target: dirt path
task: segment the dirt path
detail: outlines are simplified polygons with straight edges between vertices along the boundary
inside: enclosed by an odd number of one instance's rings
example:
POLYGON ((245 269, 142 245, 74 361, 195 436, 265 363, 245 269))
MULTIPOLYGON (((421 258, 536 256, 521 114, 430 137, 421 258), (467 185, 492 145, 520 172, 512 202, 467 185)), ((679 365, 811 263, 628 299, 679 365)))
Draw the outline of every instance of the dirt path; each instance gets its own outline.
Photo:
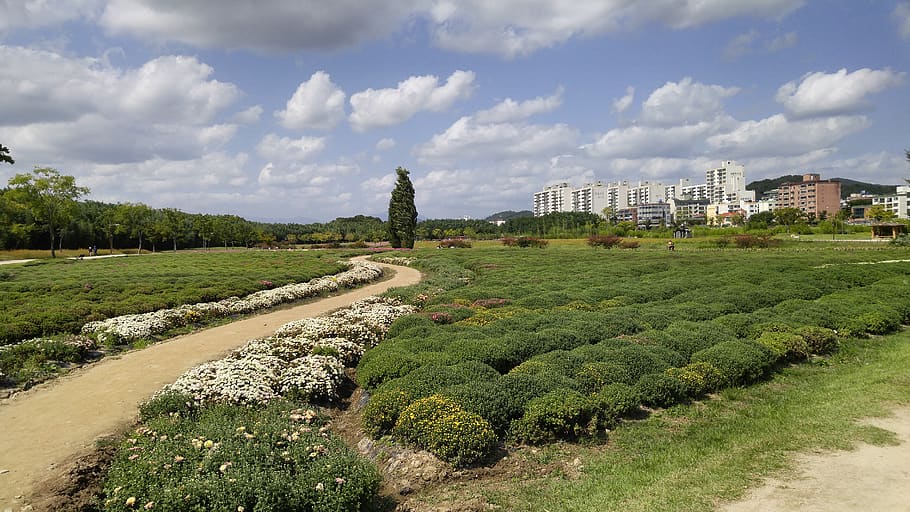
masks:
POLYGON ((865 444, 853 451, 800 455, 793 478, 777 478, 768 480, 765 485, 752 491, 746 499, 723 507, 721 512, 850 512, 864 510, 882 512, 910 510, 910 408, 896 410, 893 417, 872 419, 867 423, 895 433, 900 443, 896 446, 874 446, 865 444))
POLYGON ((120 431, 136 419, 138 404, 194 366, 220 357, 251 339, 270 335, 280 326, 293 320, 321 315, 365 297, 381 293, 390 288, 407 286, 419 282, 421 272, 407 267, 382 265, 396 274, 390 279, 299 306, 261 315, 183 336, 140 350, 102 360, 86 368, 14 396, 0 406, 0 511, 18 510, 26 505, 22 500, 31 494, 37 484, 55 475, 63 463, 93 450, 96 439, 120 431))

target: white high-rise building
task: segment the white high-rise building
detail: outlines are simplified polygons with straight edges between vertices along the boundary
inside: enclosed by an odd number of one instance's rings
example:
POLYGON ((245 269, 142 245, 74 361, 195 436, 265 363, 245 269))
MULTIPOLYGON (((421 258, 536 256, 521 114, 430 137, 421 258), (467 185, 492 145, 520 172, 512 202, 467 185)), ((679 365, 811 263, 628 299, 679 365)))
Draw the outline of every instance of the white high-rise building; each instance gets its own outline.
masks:
POLYGON ((726 203, 738 201, 742 199, 755 200, 754 191, 746 191, 745 167, 731 160, 722 162, 720 167, 706 170, 706 198, 713 203, 726 203))
POLYGON ((895 194, 886 196, 878 196, 872 198, 872 205, 880 205, 892 212, 900 219, 908 219, 910 214, 910 186, 897 186, 895 194))
POLYGON ((604 208, 608 206, 608 187, 601 182, 598 182, 585 184, 580 188, 575 189, 571 191, 572 201, 572 211, 589 213, 601 215, 604 208))
POLYGON ((547 186, 542 191, 534 193, 534 201, 533 212, 534 216, 542 216, 551 213, 571 211, 572 205, 572 190, 568 183, 560 183, 555 185, 547 186))

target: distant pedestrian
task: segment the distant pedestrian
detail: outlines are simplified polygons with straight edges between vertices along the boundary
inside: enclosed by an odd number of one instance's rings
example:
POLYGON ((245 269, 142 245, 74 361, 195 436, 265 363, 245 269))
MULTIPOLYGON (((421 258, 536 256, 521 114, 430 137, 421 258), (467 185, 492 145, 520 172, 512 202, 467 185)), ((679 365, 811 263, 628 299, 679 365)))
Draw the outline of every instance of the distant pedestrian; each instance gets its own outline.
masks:
POLYGON ((668 240, 667 247, 668 251, 674 252, 675 250, 675 245, 673 241, 671 239, 669 242, 668 240))

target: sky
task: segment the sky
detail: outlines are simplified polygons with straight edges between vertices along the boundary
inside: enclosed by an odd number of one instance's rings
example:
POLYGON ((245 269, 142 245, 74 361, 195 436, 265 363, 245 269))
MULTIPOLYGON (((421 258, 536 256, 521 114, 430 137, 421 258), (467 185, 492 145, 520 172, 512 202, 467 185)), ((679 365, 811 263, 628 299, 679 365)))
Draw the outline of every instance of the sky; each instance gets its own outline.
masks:
POLYGON ((910 143, 910 0, 369 0, 0 0, 0 144, 9 147, 16 166, 0 165, 0 181, 37 167, 53 167, 91 189, 88 199, 113 203, 134 202, 193 213, 234 214, 251 220, 307 223, 360 214, 385 217, 397 167, 409 169, 420 218, 482 218, 499 211, 531 209, 533 193, 550 184, 648 180, 704 182, 704 170, 731 159, 745 165, 747 181, 805 172, 883 184, 902 184, 910 172, 904 153, 910 143))

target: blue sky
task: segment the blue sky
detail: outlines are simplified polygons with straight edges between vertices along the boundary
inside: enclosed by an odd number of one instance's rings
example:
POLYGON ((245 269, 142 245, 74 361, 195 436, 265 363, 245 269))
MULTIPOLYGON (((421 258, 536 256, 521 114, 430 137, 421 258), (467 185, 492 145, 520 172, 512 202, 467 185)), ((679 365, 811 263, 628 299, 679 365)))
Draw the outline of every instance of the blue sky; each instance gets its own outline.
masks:
POLYGON ((553 182, 704 179, 704 169, 730 159, 744 163, 748 181, 804 171, 891 185, 910 175, 904 152, 910 144, 910 1, 706 0, 462 0, 335 0, 331 2, 284 0, 8 0, 0 3, 0 142, 11 149, 17 165, 0 167, 0 180, 38 166, 54 167, 91 189, 90 200, 141 203, 199 213, 230 213, 257 220, 311 222, 358 214, 385 215, 397 165, 410 169, 421 218, 483 217, 497 211, 530 209, 532 193, 553 182))

